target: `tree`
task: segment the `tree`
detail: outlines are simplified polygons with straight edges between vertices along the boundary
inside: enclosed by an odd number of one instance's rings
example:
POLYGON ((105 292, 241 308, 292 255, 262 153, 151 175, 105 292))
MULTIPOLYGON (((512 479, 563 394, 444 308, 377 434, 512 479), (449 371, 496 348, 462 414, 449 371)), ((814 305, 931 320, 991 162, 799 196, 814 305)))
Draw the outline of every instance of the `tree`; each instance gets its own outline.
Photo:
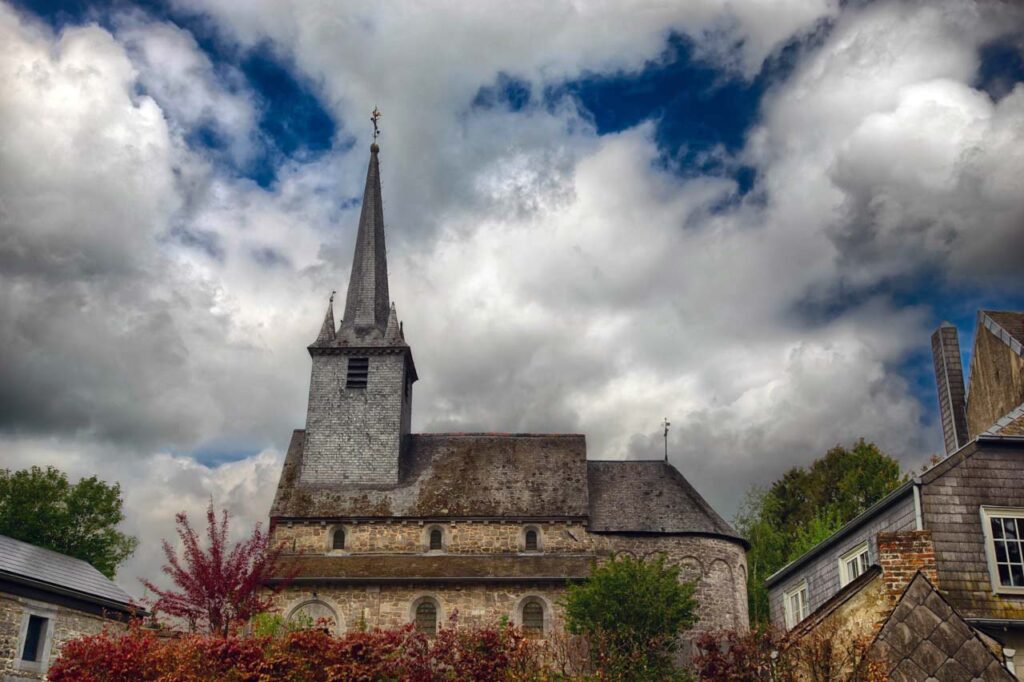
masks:
POLYGON ((873 444, 860 439, 849 449, 838 444, 806 468, 793 467, 766 489, 755 487, 748 491, 746 499, 735 519, 736 527, 751 543, 748 559, 748 593, 751 621, 756 624, 767 624, 769 617, 767 592, 763 584, 767 577, 829 536, 908 479, 901 474, 899 463, 873 444))
POLYGON ((595 663, 610 679, 649 680, 672 679, 672 655, 678 647, 680 633, 689 628, 696 622, 695 612, 697 603, 693 596, 695 588, 693 583, 679 581, 679 567, 667 565, 662 557, 646 561, 626 556, 613 559, 593 569, 587 581, 578 585, 570 585, 563 601, 567 628, 570 632, 588 637, 595 663))
POLYGON ((270 536, 257 524, 248 539, 228 547, 229 513, 224 510, 218 523, 212 500, 206 512, 207 526, 206 532, 207 548, 201 546, 199 536, 184 511, 176 515, 177 533, 183 549, 183 564, 169 542, 164 539, 162 546, 167 562, 162 570, 178 589, 166 591, 143 579, 143 584, 158 597, 150 602, 153 611, 184 619, 192 630, 198 629, 223 637, 229 634, 233 626, 244 622, 271 606, 270 594, 263 585, 272 577, 282 547, 270 547, 270 536))
POLYGON ((53 467, 34 467, 18 471, 0 470, 0 534, 24 541, 87 561, 108 578, 113 578, 119 565, 133 553, 137 545, 137 539, 118 531, 116 526, 124 520, 120 484, 109 484, 93 476, 71 484, 64 473, 53 467))

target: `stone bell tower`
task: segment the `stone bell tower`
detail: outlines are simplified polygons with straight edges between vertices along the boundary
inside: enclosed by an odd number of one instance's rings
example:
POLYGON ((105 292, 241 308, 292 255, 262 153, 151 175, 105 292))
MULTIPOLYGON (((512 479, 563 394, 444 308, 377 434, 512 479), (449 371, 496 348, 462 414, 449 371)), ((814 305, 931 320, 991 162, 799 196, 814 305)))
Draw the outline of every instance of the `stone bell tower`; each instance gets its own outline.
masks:
POLYGON ((404 438, 410 432, 412 387, 417 378, 410 347, 406 344, 394 304, 389 301, 385 239, 379 171, 379 146, 374 142, 371 151, 343 319, 336 330, 333 315, 333 294, 318 338, 308 349, 313 361, 300 482, 304 485, 347 485, 385 486, 398 484, 400 456, 404 438))

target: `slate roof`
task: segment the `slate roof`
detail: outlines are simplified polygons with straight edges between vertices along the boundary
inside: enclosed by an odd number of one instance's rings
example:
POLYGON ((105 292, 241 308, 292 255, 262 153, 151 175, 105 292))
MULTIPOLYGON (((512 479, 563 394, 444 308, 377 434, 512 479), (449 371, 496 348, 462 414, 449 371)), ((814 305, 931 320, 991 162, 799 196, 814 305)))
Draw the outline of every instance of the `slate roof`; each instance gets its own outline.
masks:
POLYGON ((277 576, 293 576, 295 580, 338 582, 358 582, 367 581, 375 583, 394 581, 411 582, 462 581, 468 580, 493 581, 511 580, 558 581, 581 579, 588 577, 593 555, 532 555, 518 554, 496 555, 435 555, 407 554, 332 556, 310 554, 284 555, 279 561, 277 576))
POLYGON ((595 461, 587 461, 587 473, 590 501, 589 530, 596 532, 685 533, 695 533, 726 537, 747 544, 736 532, 704 499, 678 470, 663 460, 647 461, 595 461))
POLYGON ((918 572, 904 591, 896 606, 886 620, 868 651, 868 655, 884 663, 890 679, 894 682, 924 682, 928 680, 979 680, 1001 682, 1015 682, 1016 678, 1006 670, 1003 664, 986 645, 978 634, 950 605, 923 573, 918 572))
POLYGON ((981 311, 981 324, 1008 345, 1017 355, 1024 356, 1024 312, 1008 311, 981 311))
POLYGON ((88 601, 99 601, 127 607, 132 603, 132 598, 112 581, 102 574, 88 562, 8 537, 0 534, 0 579, 6 579, 25 584, 31 584, 42 589, 52 588, 57 591, 70 593, 88 601))
POLYGON ((393 486, 311 486, 298 483, 303 453, 304 431, 297 430, 293 434, 270 516, 280 518, 585 518, 588 513, 586 453, 584 436, 573 434, 414 434, 409 436, 402 453, 400 484, 393 486))

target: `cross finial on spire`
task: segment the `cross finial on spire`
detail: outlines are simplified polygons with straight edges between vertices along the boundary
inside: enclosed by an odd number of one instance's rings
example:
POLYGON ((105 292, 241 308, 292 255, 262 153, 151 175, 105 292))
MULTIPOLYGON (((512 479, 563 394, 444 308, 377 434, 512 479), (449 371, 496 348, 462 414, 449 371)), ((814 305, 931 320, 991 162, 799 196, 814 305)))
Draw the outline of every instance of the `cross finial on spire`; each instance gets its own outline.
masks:
POLYGON ((380 131, 378 126, 378 122, 381 116, 379 109, 375 106, 374 110, 372 111, 370 119, 373 125, 374 130, 373 135, 373 139, 375 143, 380 134, 380 131))
POLYGON ((664 455, 666 463, 668 460, 668 435, 671 424, 666 417, 663 421, 663 426, 664 430, 663 434, 664 438, 665 453, 664 455))

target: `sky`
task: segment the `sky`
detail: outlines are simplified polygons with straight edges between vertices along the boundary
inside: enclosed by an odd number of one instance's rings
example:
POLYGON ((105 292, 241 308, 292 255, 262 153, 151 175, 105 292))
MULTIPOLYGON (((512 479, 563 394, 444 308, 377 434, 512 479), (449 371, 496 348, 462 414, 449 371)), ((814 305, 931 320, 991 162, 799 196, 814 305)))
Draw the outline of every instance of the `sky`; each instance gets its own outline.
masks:
POLYGON ((304 425, 312 343, 331 292, 346 287, 376 105, 381 110, 381 164, 391 289, 419 370, 413 413, 414 431, 584 432, 591 459, 661 457, 663 418, 670 419, 669 459, 728 518, 750 488, 863 436, 914 470, 942 448, 929 346, 929 333, 944 319, 957 324, 966 356, 978 308, 1024 310, 1024 7, 1015 2, 782 0, 486 3, 466 0, 342 3, 289 0, 165 0, 142 3, 0 1, 0 450, 3 466, 55 465, 75 477, 94 474, 123 486, 127 517, 123 528, 142 542, 117 579, 139 595, 138 577, 160 573, 159 539, 172 536, 175 512, 200 513, 210 499, 234 513, 236 535, 265 522, 290 433, 304 425))

